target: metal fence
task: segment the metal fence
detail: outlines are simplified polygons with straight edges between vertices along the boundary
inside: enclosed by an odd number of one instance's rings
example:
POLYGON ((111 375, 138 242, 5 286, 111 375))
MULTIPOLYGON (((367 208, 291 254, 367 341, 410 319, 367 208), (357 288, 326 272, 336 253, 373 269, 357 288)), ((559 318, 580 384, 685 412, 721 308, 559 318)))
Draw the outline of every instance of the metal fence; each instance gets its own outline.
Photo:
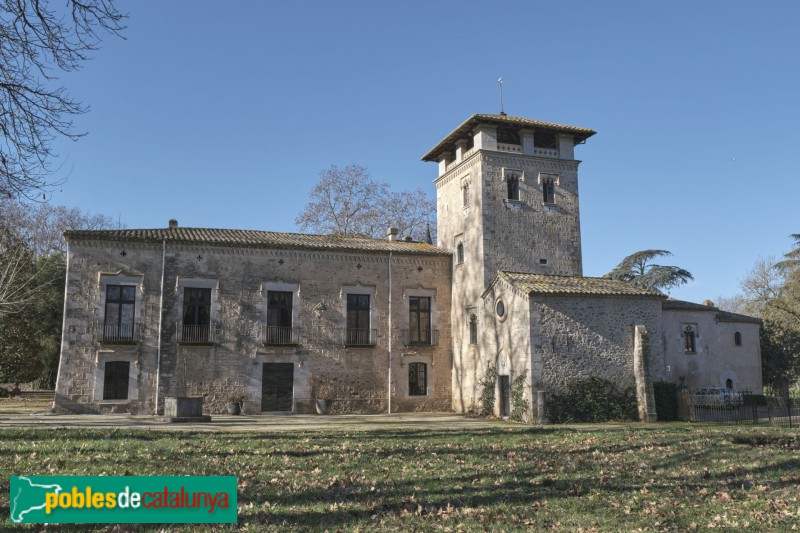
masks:
POLYGON ((733 391, 716 393, 707 389, 683 389, 678 391, 678 406, 679 418, 695 422, 711 422, 745 424, 759 424, 786 427, 800 427, 800 399, 781 396, 754 394, 749 391, 733 391))

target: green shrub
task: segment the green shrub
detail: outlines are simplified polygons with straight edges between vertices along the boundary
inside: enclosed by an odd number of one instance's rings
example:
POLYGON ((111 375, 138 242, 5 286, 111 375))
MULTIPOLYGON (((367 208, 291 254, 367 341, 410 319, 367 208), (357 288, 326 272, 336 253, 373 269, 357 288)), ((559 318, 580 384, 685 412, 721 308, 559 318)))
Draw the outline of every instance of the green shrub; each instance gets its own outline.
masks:
POLYGON ((677 414, 678 408, 677 395, 678 385, 673 383, 663 382, 653 382, 655 404, 658 421, 663 422, 677 420, 677 414))
POLYGON ((586 379, 573 381, 568 384, 565 392, 559 395, 553 394, 549 395, 547 404, 549 417, 553 423, 596 422, 631 420, 637 420, 637 405, 635 393, 633 389, 618 390, 614 384, 606 380, 594 376, 586 379))

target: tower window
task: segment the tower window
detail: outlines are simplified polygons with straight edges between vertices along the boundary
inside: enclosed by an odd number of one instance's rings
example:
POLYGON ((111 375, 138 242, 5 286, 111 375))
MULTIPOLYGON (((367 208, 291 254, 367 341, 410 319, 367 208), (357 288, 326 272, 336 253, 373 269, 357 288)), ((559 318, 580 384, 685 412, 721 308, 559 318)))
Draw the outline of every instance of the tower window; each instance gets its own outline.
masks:
POLYGON ((741 346, 742 344, 742 338, 741 333, 737 331, 737 332, 734 333, 734 342, 735 346, 741 346))
POLYGON ((506 178, 507 190, 507 200, 519 200, 519 179, 515 174, 511 174, 506 178))
POLYGON ((542 182, 543 198, 543 202, 546 204, 555 204, 555 185, 553 179, 547 179, 542 182))
POLYGON ((463 207, 468 207, 470 204, 470 189, 469 184, 465 184, 462 188, 462 193, 463 207))
POLYGON ((456 264, 460 264, 464 262, 464 248, 463 243, 459 243, 457 246, 456 251, 456 264))
POLYGON ((497 130, 497 142, 504 144, 511 144, 520 145, 520 137, 518 131, 508 127, 499 126, 497 130))

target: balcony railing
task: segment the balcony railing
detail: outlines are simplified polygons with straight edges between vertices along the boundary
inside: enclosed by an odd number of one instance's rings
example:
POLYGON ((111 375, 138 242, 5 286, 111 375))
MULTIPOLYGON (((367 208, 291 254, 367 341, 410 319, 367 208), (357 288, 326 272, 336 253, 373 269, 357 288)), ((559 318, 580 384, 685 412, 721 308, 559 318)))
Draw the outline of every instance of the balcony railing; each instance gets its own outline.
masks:
POLYGON ((522 153, 522 146, 518 144, 502 143, 497 142, 497 147, 498 151, 518 153, 522 153))
POLYGON ((361 329, 347 328, 344 333, 343 344, 347 346, 372 346, 376 344, 377 333, 377 329, 361 329))
POLYGON ((297 327, 268 326, 264 325, 261 331, 261 342, 265 345, 296 345, 300 344, 302 329, 297 327))
POLYGON ((559 158, 559 150, 552 148, 548 148, 534 147, 534 155, 538 156, 554 158, 559 158))
POLYGON ((433 346, 438 345, 439 333, 437 329, 426 331, 414 331, 407 329, 403 329, 401 332, 401 340, 405 346, 433 346))
POLYGON ((185 325, 179 322, 176 327, 177 333, 177 342, 183 344, 212 344, 216 342, 216 328, 212 325, 185 325))
POLYGON ((120 324, 107 324, 98 321, 96 330, 98 333, 97 337, 100 342, 110 344, 122 344, 139 342, 141 329, 140 325, 136 323, 120 324))

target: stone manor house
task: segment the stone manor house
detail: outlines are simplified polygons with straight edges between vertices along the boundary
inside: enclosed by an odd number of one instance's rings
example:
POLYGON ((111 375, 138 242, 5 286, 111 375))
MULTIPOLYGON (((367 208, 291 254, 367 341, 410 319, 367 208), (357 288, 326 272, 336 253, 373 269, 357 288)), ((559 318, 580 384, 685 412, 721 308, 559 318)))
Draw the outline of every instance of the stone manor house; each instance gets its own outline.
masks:
POLYGON ((544 394, 561 392, 570 381, 594 375, 637 390, 642 418, 653 419, 652 382, 662 380, 698 387, 716 386, 761 391, 759 320, 721 311, 715 307, 668 299, 661 293, 610 280, 583 276, 576 147, 596 133, 589 129, 501 115, 472 115, 421 158, 437 164, 438 246, 404 239, 390 228, 386 239, 181 227, 173 219, 166 228, 67 232, 69 246, 63 336, 55 406, 60 411, 161 413, 166 396, 203 396, 206 412, 221 412, 232 393, 245 395, 244 412, 313 412, 315 399, 333 399, 334 410, 373 412, 427 410, 467 411, 478 404, 482 379, 490 367, 496 368, 496 415, 506 416, 512 408, 510 390, 517 376, 524 381, 523 407, 528 421, 536 421, 544 394))

